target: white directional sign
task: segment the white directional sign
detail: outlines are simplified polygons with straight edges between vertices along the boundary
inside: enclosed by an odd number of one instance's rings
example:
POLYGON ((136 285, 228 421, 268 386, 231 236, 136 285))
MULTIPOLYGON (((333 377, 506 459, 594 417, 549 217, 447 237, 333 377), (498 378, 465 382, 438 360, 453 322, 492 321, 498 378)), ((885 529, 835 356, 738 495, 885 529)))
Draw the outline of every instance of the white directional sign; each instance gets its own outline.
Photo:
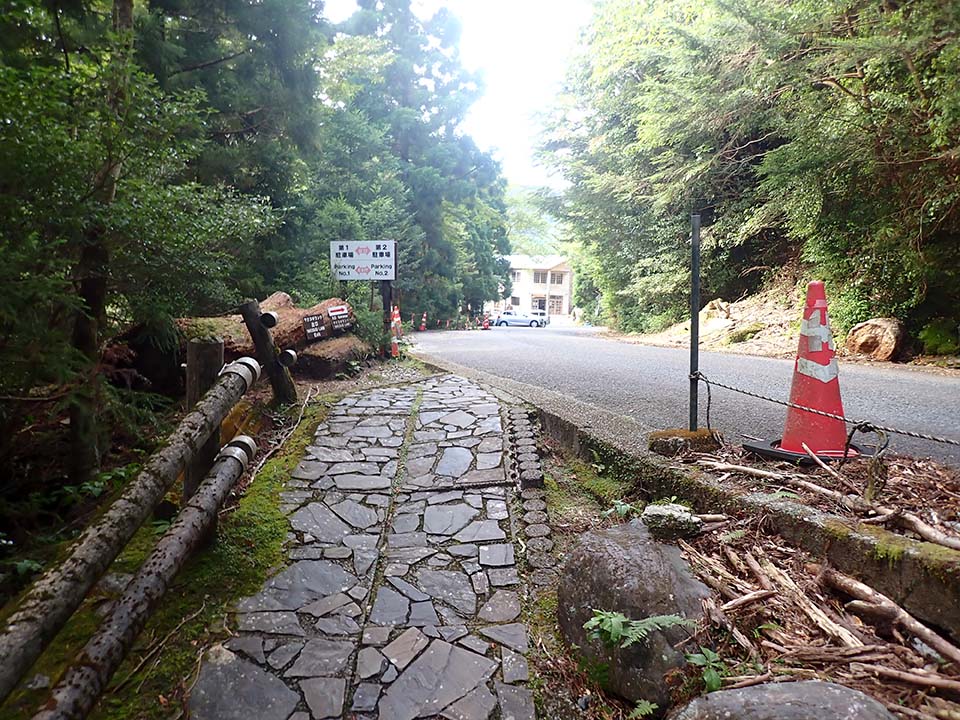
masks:
POLYGON ((337 280, 394 280, 396 273, 396 241, 363 242, 349 241, 331 241, 330 246, 330 262, 333 275, 337 280))

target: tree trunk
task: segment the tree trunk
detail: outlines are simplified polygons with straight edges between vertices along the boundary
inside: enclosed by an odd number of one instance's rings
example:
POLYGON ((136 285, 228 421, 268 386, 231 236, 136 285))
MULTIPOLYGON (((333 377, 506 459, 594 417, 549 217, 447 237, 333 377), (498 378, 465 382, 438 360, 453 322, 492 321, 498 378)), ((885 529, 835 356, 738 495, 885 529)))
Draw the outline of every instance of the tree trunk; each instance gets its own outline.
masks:
POLYGON ((261 310, 256 299, 246 301, 240 307, 241 315, 254 344, 258 360, 264 368, 269 378, 275 399, 279 404, 292 404, 297 402, 297 391, 290 372, 288 368, 283 366, 277 361, 278 352, 269 329, 260 322, 261 310))
MULTIPOLYGON (((71 457, 69 472, 72 483, 78 485, 90 481, 99 469, 100 460, 99 441, 96 421, 100 379, 96 369, 100 356, 100 327, 105 317, 108 291, 109 253, 103 227, 96 225, 88 229, 74 275, 78 295, 81 303, 75 314, 72 340, 73 346, 85 357, 92 374, 73 397, 69 407, 71 457)), ((121 37, 117 62, 123 63, 132 49, 133 42, 133 0, 113 0, 113 30, 121 37)), ((121 171, 120 159, 109 157, 95 175, 94 182, 98 190, 96 197, 106 206, 115 199, 117 181, 121 171)), ((121 116, 126 92, 122 82, 108 88, 107 105, 114 115, 121 116)))
POLYGON ((193 497, 158 543, 129 584, 109 616, 89 641, 51 692, 51 696, 34 716, 34 720, 80 720, 88 715, 165 593, 173 579, 214 526, 219 509, 251 459, 255 444, 248 437, 250 454, 236 448, 225 448, 193 497))
POLYGON ((81 603, 92 586, 102 575, 174 483, 203 442, 219 429, 222 420, 253 383, 241 374, 226 372, 217 384, 167 439, 165 446, 153 456, 136 478, 102 516, 81 535, 65 561, 48 571, 31 588, 20 603, 18 610, 6 621, 0 641, 0 704, 6 698, 21 678, 81 603))

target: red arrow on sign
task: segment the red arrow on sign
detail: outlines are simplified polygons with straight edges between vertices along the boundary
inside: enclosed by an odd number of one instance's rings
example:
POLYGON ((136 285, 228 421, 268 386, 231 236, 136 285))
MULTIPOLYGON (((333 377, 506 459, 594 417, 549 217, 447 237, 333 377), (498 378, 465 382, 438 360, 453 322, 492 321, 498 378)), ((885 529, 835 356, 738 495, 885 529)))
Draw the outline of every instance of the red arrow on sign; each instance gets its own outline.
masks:
POLYGON ((371 268, 367 266, 359 266, 355 269, 357 273, 366 274, 370 272, 371 268))
POLYGON ((355 252, 359 255, 367 255, 371 252, 370 248, 366 246, 361 246, 363 247, 358 247, 355 252))

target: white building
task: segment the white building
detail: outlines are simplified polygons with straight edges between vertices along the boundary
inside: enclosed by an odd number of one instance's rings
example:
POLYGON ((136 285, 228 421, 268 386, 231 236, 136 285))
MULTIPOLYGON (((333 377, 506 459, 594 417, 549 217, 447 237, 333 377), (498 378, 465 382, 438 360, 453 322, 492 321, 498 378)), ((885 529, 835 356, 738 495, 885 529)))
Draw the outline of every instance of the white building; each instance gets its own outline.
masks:
POLYGON ((494 303, 488 308, 488 312, 498 312, 511 307, 521 312, 529 312, 533 310, 547 310, 550 315, 569 315, 572 309, 572 269, 563 257, 558 255, 539 256, 517 255, 509 255, 512 283, 511 297, 494 303))

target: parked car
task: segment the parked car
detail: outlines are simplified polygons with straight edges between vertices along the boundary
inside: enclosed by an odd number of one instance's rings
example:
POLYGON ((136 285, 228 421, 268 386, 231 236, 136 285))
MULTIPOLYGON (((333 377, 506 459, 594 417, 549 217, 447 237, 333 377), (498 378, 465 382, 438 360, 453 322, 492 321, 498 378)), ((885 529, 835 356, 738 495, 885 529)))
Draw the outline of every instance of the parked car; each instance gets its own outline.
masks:
POLYGON ((497 316, 495 324, 500 327, 505 326, 517 326, 542 327, 540 319, 531 315, 517 311, 511 310, 505 310, 497 316))
POLYGON ((543 327, 550 324, 550 318, 548 314, 545 310, 534 309, 530 313, 531 316, 540 319, 540 326, 543 327))

